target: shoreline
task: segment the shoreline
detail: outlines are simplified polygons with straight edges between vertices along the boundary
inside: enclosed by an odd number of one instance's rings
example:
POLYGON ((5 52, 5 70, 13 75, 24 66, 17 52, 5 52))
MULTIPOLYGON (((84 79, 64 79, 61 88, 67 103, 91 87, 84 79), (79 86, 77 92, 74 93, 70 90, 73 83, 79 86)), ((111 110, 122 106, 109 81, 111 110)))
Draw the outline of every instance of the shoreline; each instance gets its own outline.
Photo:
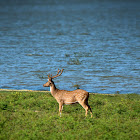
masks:
POLYGON ((29 92, 27 91, 32 92, 51 92, 49 91, 45 90, 47 91, 43 90, 45 91, 37 90, 33 90, 23 89, 19 90, 15 89, 0 89, 0 91, 25 91, 29 92))
MULTIPOLYGON (((50 91, 44 90, 35 90, 21 89, 22 90, 18 89, 20 90, 14 89, 0 89, 0 93, 2 91, 10 91, 8 92, 12 91, 10 92, 15 91, 25 92, 23 91, 28 92, 49 92, 50 94, 50 91)), ((99 93, 89 92, 89 94, 98 95, 108 95, 112 96, 119 95, 134 94, 136 94, 134 93, 127 93, 119 94, 115 93, 117 94, 111 93, 99 93)), ((139 95, 140 95, 140 94, 136 93, 139 95)))
MULTIPOLYGON (((8 92, 12 91, 10 92, 14 91, 18 91, 23 92, 23 91, 28 92, 49 92, 50 94, 50 91, 45 90, 41 91, 43 90, 33 90, 23 89, 19 90, 15 89, 0 89, 0 91, 10 91, 8 92)), ((109 93, 111 94, 105 93, 107 94, 103 93, 97 93, 89 92, 89 94, 98 95, 108 95, 112 96, 119 95, 124 95, 122 94, 117 94, 111 93, 113 94, 109 93)), ((126 92, 126 94, 127 94, 127 93, 126 92)))
MULTIPOLYGON (((43 90, 33 90, 23 89, 19 90, 15 89, 0 89, 0 91, 19 91, 23 92, 21 91, 32 92, 49 92, 51 91, 43 90)), ((89 92, 89 94, 95 94, 108 95, 115 95, 113 94, 109 94, 95 93, 89 92)))

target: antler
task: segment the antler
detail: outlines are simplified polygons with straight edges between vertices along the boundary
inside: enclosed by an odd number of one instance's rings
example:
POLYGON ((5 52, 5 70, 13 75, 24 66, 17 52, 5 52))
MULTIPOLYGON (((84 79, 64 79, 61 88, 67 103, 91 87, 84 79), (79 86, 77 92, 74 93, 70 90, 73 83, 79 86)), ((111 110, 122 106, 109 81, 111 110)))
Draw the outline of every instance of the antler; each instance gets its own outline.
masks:
POLYGON ((48 74, 48 79, 52 77, 52 73, 51 75, 49 74, 48 74))
POLYGON ((57 74, 58 75, 56 75, 50 78, 52 78, 52 79, 57 77, 61 75, 63 71, 63 69, 61 70, 58 69, 57 74), (61 73, 60 74, 60 72, 61 72, 61 73))

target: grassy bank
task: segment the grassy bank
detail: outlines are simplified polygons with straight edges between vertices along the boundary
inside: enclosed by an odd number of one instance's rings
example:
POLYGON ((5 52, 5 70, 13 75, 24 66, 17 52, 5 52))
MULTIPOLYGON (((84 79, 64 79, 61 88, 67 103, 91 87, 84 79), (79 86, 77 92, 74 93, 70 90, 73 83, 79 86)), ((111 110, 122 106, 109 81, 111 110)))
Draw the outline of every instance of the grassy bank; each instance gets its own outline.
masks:
POLYGON ((86 119, 85 116, 85 112, 83 108, 78 104, 74 105, 64 106, 61 119, 58 115, 58 104, 49 92, 19 91, 0 91, 0 140, 22 140, 27 139, 40 140, 55 140, 53 139, 62 140, 74 140, 72 139, 81 140, 95 140, 99 139, 104 140, 108 139, 111 140, 140 140, 140 95, 135 94, 117 95, 112 96, 110 95, 90 94, 89 103, 93 111, 93 118, 90 118, 90 113, 86 119))

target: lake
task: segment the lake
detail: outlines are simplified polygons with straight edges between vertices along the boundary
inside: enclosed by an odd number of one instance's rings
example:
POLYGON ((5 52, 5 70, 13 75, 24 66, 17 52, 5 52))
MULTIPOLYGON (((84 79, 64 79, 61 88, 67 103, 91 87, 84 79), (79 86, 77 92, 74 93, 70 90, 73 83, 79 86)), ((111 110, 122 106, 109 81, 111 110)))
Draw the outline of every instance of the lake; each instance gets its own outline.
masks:
POLYGON ((58 1, 38 1, 36 0, 14 1, 0 2, 0 88, 5 89, 18 89, 41 90, 49 90, 49 88, 45 88, 42 86, 47 80, 47 76, 49 73, 56 76, 58 68, 64 70, 62 75, 54 80, 57 88, 68 90, 73 90, 79 87, 90 92, 103 93, 140 93, 140 7, 140 2, 136 1, 125 1, 123 2, 115 0, 105 1, 86 1, 86 2, 78 0, 69 2, 64 0, 58 1))

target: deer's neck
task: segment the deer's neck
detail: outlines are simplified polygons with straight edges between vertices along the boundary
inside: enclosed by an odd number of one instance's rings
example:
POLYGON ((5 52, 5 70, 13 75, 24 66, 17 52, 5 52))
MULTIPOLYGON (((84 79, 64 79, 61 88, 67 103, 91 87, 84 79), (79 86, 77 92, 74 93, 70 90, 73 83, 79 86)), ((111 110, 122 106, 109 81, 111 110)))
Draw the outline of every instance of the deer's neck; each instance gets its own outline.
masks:
POLYGON ((56 94, 58 90, 55 85, 54 83, 51 87, 50 85, 50 91, 53 97, 54 96, 55 98, 55 94, 56 94))

